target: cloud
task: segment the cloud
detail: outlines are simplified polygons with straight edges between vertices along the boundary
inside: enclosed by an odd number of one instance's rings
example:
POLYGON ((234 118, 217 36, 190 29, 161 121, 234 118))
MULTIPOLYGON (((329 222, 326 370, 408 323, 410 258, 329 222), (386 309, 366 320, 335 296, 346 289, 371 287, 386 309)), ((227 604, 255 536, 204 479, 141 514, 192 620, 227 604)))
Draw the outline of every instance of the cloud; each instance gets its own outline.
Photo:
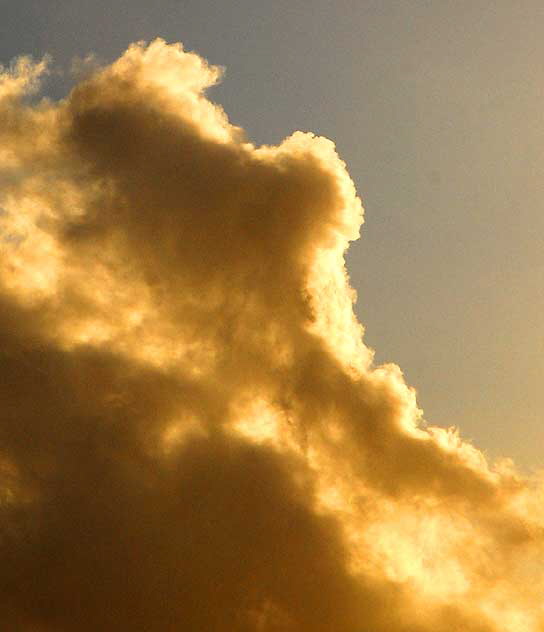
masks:
POLYGON ((299 131, 276 146, 255 147, 204 92, 221 77, 221 70, 179 46, 157 41, 134 44, 113 65, 92 66, 63 102, 27 100, 48 65, 23 58, 0 77, 0 205, 13 230, 26 235, 16 248, 0 248, 0 612, 9 629, 52 632, 80 630, 210 630, 236 632, 447 632, 531 632, 544 629, 542 606, 542 485, 521 477, 510 462, 492 464, 454 430, 428 426, 397 366, 375 367, 352 308, 354 297, 344 265, 344 251, 359 234, 363 207, 332 141, 299 131))

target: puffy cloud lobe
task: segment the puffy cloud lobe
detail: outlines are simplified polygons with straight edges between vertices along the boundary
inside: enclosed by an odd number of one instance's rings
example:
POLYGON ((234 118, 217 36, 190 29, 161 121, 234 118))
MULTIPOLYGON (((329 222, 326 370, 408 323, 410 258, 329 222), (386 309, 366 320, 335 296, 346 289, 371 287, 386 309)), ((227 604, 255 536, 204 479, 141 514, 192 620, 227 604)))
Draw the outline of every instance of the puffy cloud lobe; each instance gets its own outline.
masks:
POLYGON ((542 529, 541 486, 523 479, 509 463, 490 465, 481 453, 451 430, 425 426, 412 391, 396 366, 374 367, 352 309, 353 298, 342 256, 362 223, 362 206, 331 141, 298 132, 275 147, 254 147, 204 93, 222 74, 196 54, 158 40, 133 46, 111 66, 93 69, 61 103, 26 101, 47 64, 20 60, 0 78, 0 221, 29 235, 17 248, 1 244, 0 609, 12 629, 53 632, 94 629, 380 632, 421 632, 446 630, 531 632, 543 629, 541 594, 542 529))

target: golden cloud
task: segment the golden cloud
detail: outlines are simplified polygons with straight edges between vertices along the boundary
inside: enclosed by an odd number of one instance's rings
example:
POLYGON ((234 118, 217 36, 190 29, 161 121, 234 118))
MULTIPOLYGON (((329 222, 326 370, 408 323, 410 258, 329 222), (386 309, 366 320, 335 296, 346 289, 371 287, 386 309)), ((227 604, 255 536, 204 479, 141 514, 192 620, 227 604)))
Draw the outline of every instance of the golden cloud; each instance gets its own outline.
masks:
POLYGON ((375 367, 353 312, 354 295, 344 265, 344 254, 362 224, 362 207, 352 182, 331 141, 298 131, 277 146, 254 147, 205 94, 222 72, 182 46, 157 41, 134 44, 113 65, 92 68, 64 101, 28 100, 48 64, 22 58, 0 76, 0 204, 7 229, 26 235, 15 247, 0 241, 0 610, 5 629, 52 632, 100 630, 271 632, 536 632, 544 629, 542 599, 543 537, 542 484, 520 476, 509 462, 493 464, 455 431, 425 425, 412 390, 396 365, 375 367))

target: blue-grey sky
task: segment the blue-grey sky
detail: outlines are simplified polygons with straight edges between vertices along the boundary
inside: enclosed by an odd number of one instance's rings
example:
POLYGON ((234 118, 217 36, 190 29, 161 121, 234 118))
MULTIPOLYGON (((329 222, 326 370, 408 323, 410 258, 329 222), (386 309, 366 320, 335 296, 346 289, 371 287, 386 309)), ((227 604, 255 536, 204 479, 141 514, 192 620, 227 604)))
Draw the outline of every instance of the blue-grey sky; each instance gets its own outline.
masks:
MULTIPOLYGON (((5 63, 18 54, 52 55, 59 68, 68 68, 71 58, 93 52, 101 59, 112 60, 134 40, 160 38, 180 42, 228 70, 222 84, 211 93, 254 143, 276 143, 296 129, 307 130, 333 138, 365 203, 366 221, 361 240, 352 246, 348 259, 349 272, 359 295, 357 312, 367 329, 366 342, 376 349, 377 362, 396 361, 417 390, 428 421, 442 425, 459 425, 463 434, 492 455, 509 455, 528 467, 542 464, 544 392, 541 385, 544 370, 542 300, 544 274, 542 188, 544 166, 542 109, 544 41, 544 4, 534 1, 363 1, 265 2, 261 0, 231 2, 118 0, 86 2, 79 0, 1 0, 0 59, 5 63)), ((44 89, 57 98, 67 91, 70 79, 54 75, 44 89)))

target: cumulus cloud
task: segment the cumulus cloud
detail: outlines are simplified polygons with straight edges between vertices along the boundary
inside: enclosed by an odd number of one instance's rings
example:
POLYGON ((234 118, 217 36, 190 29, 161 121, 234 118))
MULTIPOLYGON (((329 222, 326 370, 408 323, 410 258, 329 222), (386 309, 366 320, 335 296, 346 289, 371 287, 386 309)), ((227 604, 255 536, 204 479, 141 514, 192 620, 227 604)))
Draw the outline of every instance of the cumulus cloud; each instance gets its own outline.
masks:
POLYGON ((221 77, 221 70, 183 47, 158 41, 134 44, 111 66, 92 65, 64 101, 28 100, 48 64, 23 58, 0 74, 0 229, 26 236, 16 244, 0 242, 0 612, 6 629, 45 632, 84 630, 205 630, 221 632, 534 632, 544 629, 542 602, 543 535, 542 485, 521 477, 510 462, 492 464, 454 430, 428 426, 397 366, 376 367, 352 308, 354 297, 344 265, 344 253, 362 225, 362 205, 332 141, 299 131, 276 146, 254 146, 204 92, 221 77))

